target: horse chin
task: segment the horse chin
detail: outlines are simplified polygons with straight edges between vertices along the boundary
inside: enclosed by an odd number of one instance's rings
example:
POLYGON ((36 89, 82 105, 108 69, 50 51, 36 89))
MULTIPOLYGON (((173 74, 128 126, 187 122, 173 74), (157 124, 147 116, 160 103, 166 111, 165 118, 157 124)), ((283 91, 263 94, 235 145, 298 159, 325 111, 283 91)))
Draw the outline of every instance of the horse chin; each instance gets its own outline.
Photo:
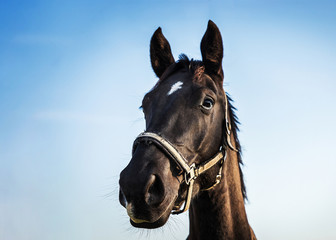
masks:
POLYGON ((157 220, 153 222, 148 222, 136 223, 131 220, 133 219, 130 219, 130 222, 133 227, 140 228, 153 229, 158 228, 164 225, 167 221, 169 217, 169 213, 167 216, 163 216, 161 217, 157 220))
POLYGON ((167 222, 170 215, 171 210, 168 210, 162 214, 158 219, 152 222, 150 221, 142 221, 132 220, 132 218, 130 218, 130 221, 131 225, 137 228, 141 228, 152 229, 158 228, 162 226, 167 222))

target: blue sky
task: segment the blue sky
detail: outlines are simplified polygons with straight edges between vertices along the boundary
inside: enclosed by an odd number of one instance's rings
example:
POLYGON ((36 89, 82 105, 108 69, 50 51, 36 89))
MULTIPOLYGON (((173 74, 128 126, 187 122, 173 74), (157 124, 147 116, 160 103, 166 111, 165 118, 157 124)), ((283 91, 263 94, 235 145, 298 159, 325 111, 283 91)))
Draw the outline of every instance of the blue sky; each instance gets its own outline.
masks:
POLYGON ((213 20, 222 32, 224 44, 225 89, 234 98, 241 124, 240 140, 244 149, 244 170, 249 199, 246 206, 249 220, 259 239, 336 239, 334 222, 336 195, 336 156, 334 150, 336 127, 336 69, 336 4, 332 1, 122 1, 88 1, 0 1, 0 239, 44 239, 148 239, 185 239, 188 231, 187 215, 172 218, 165 228, 150 232, 135 230, 130 227, 126 213, 117 201, 119 172, 126 166, 130 158, 131 146, 136 135, 144 129, 144 121, 139 108, 143 95, 157 82, 149 61, 149 40, 156 28, 160 26, 171 45, 175 59, 181 52, 200 60, 199 46, 209 18, 213 20))

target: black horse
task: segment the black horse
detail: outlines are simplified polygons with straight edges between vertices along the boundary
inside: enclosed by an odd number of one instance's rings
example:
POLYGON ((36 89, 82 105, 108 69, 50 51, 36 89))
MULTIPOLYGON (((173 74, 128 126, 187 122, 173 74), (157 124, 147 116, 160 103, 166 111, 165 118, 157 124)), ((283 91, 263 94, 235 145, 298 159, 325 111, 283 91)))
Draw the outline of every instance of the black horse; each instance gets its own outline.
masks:
POLYGON ((162 33, 161 28, 157 29, 151 38, 150 53, 152 67, 159 80, 150 92, 146 94, 142 102, 142 107, 146 122, 146 131, 138 136, 134 143, 132 159, 128 165, 120 174, 120 203, 126 208, 132 225, 141 228, 158 228, 166 223, 171 213, 176 214, 186 211, 189 207, 190 231, 188 239, 255 239, 253 231, 248 222, 245 210, 244 202, 246 195, 242 172, 240 167, 241 162, 240 146, 237 136, 237 121, 231 101, 227 96, 223 88, 223 82, 224 76, 222 67, 223 47, 220 31, 213 22, 209 20, 206 32, 201 42, 202 61, 189 60, 185 55, 181 55, 179 60, 175 62, 168 42, 162 33))

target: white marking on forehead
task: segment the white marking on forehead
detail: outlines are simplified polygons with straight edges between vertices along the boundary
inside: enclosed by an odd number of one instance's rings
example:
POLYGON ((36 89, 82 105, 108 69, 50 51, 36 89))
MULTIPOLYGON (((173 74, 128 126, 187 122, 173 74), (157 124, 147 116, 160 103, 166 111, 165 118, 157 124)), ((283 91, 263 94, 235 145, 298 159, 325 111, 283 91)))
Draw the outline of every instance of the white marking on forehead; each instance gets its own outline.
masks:
POLYGON ((167 95, 169 96, 170 95, 176 91, 182 88, 183 82, 179 81, 177 82, 171 86, 171 88, 167 95))

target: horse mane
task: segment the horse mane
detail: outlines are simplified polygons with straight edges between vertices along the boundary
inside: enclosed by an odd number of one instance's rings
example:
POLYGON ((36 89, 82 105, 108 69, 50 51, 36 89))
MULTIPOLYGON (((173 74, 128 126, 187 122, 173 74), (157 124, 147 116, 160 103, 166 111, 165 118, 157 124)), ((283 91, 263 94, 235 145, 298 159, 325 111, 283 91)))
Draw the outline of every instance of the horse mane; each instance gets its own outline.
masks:
MULTIPOLYGON (((204 71, 204 66, 203 62, 199 60, 189 59, 185 54, 181 54, 178 61, 170 66, 163 74, 152 90, 153 90, 163 81, 171 75, 180 70, 184 69, 190 72, 194 77, 192 78, 198 78, 204 71)), ((241 146, 238 137, 239 127, 240 123, 238 118, 235 112, 237 109, 233 106, 233 102, 234 102, 228 93, 226 93, 228 100, 228 106, 229 116, 231 120, 231 131, 234 137, 236 149, 238 150, 237 155, 239 166, 240 179, 241 185, 241 189, 244 200, 248 200, 247 196, 243 173, 241 168, 244 164, 242 159, 242 155, 241 146)))
POLYGON ((245 185, 243 173, 241 167, 242 166, 244 165, 242 158, 242 154, 240 142, 238 138, 239 127, 240 123, 238 118, 236 114, 236 110, 238 110, 233 106, 233 102, 234 102, 231 97, 227 92, 226 95, 227 93, 228 102, 229 116, 231 120, 231 131, 233 134, 235 142, 236 149, 238 150, 237 156, 239 165, 240 180, 241 184, 241 189, 244 200, 248 200, 247 196, 246 187, 245 185))

